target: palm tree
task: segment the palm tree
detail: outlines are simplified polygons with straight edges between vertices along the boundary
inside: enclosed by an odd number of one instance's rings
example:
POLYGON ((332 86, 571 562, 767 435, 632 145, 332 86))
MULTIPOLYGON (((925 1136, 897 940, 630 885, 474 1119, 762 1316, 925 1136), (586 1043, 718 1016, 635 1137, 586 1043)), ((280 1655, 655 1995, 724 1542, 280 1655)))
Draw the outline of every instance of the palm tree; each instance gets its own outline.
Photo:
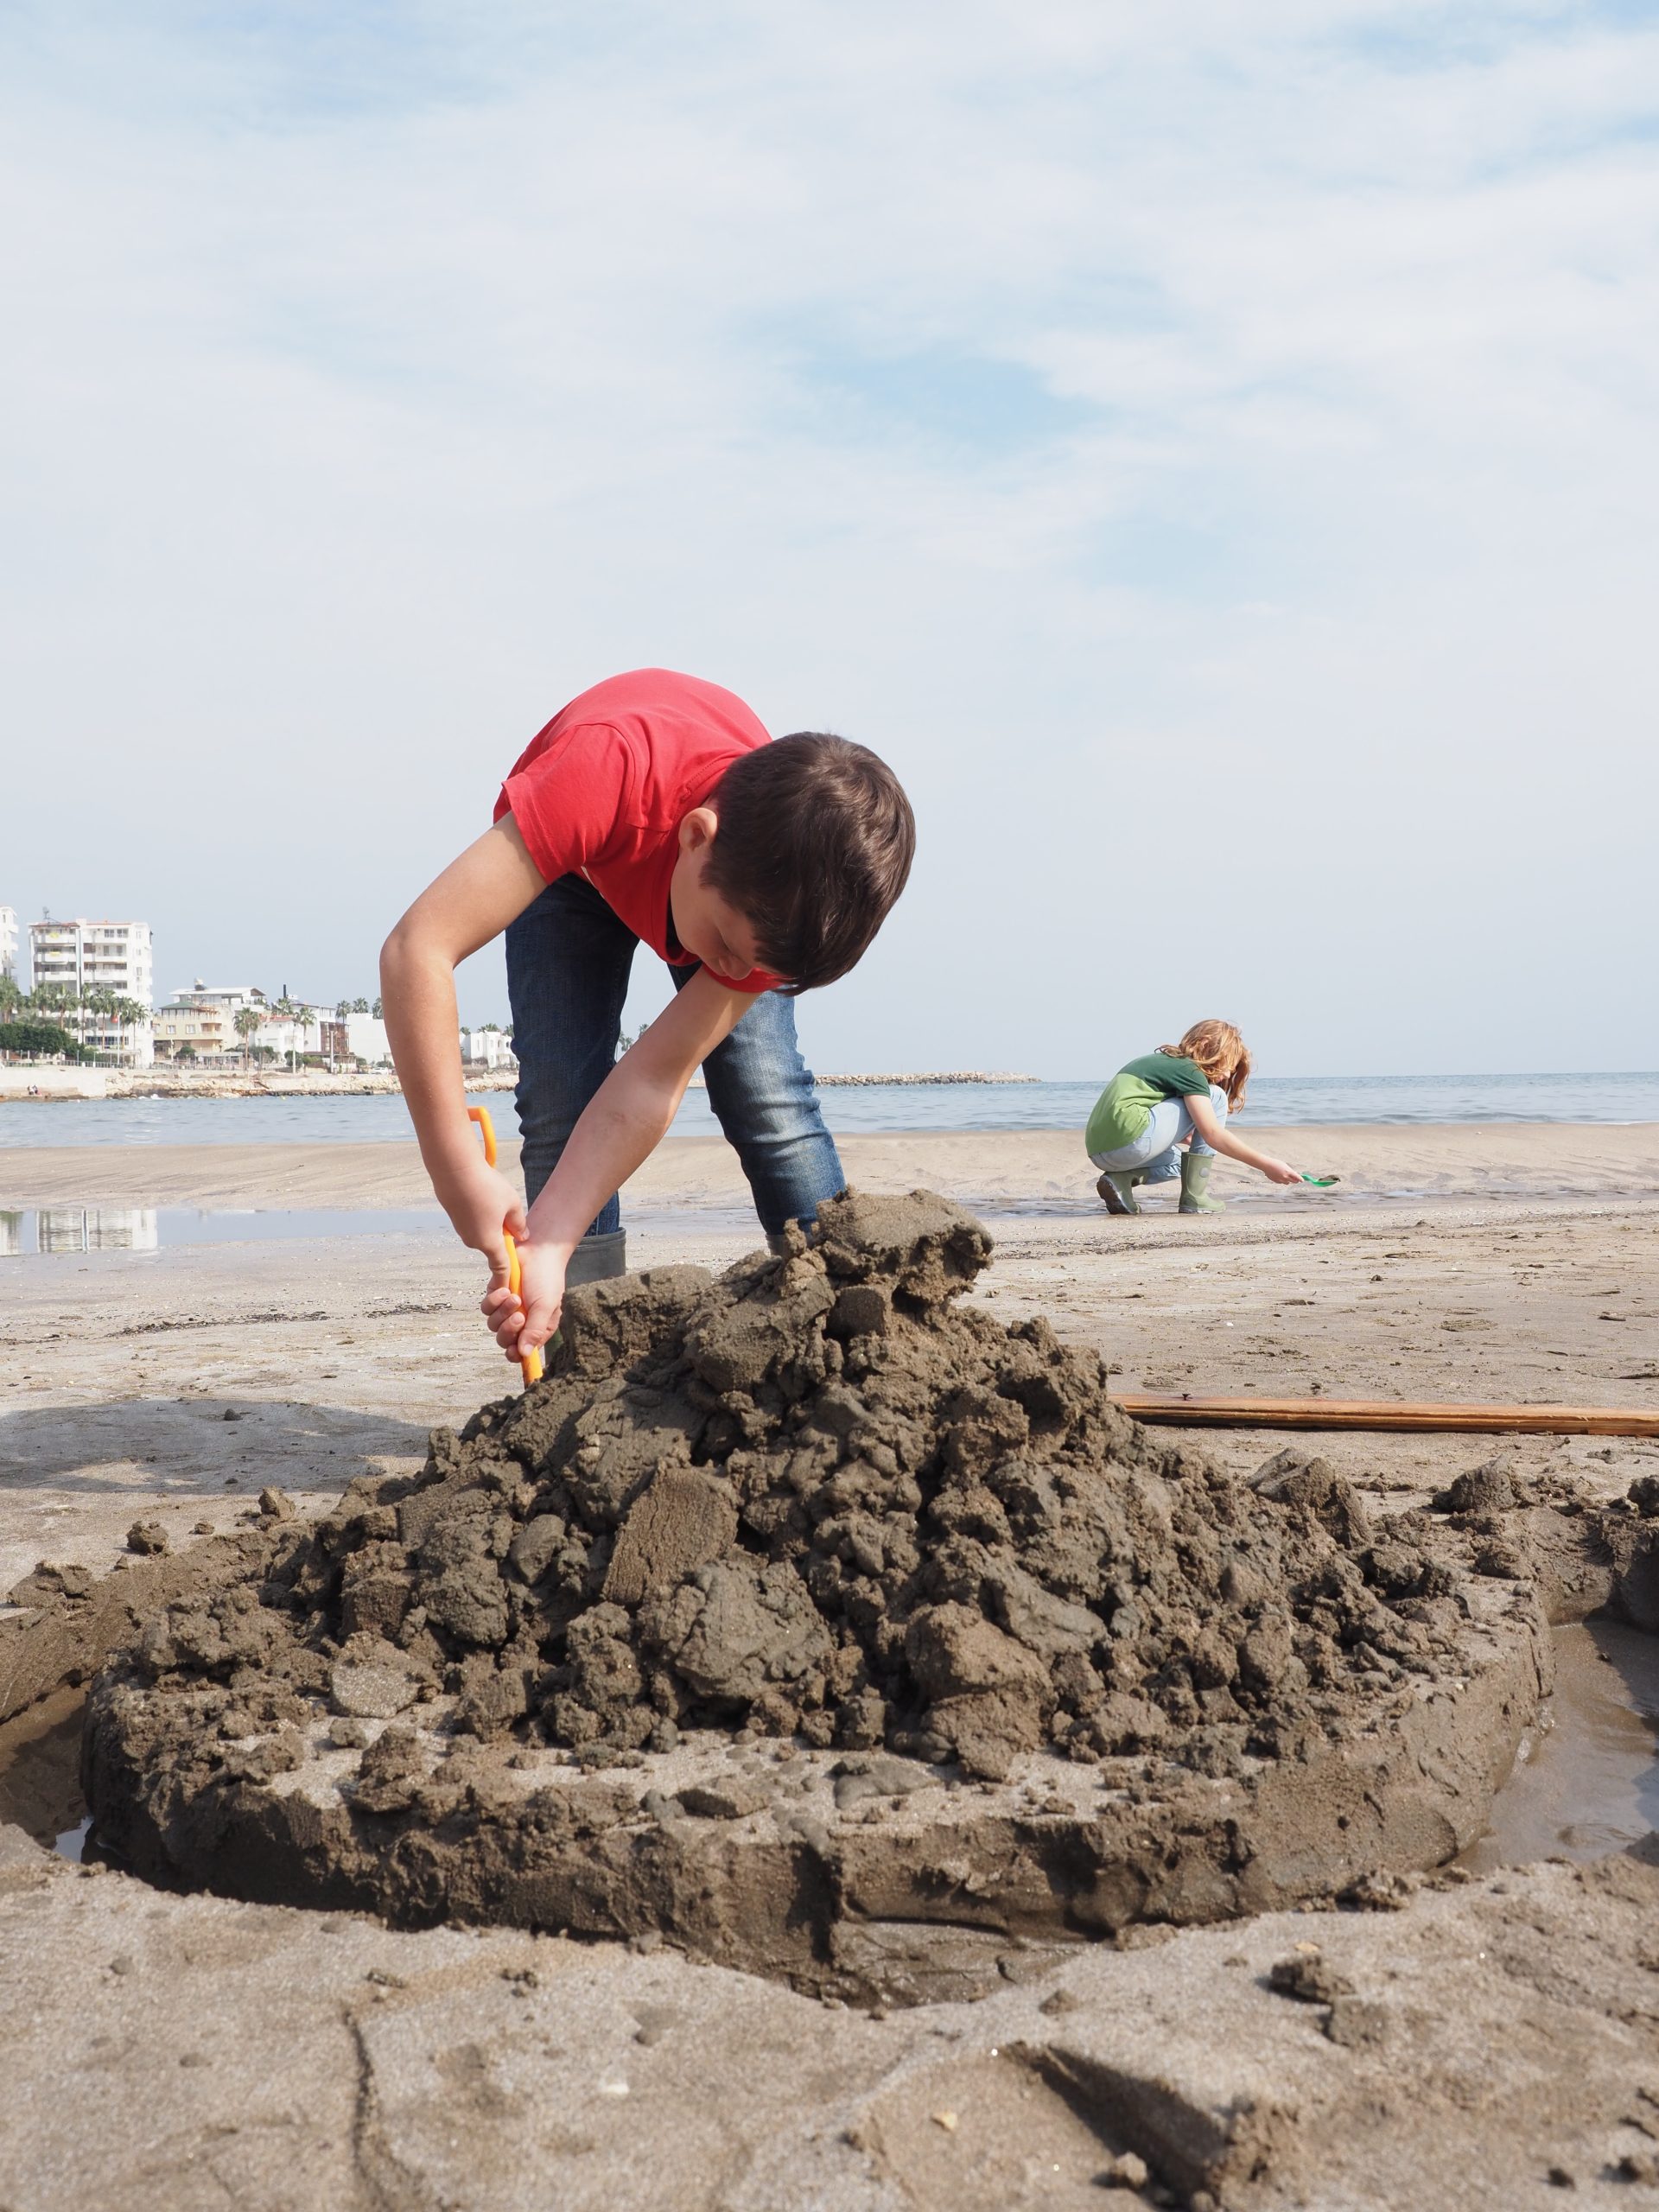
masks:
MULTIPOLYGON (((150 1010, 139 1002, 129 997, 118 995, 115 999, 115 1018, 119 1031, 124 1033, 126 1029, 142 1026, 150 1018, 150 1010)), ((118 1044, 118 1050, 124 1047, 118 1044)))
MULTIPOLYGON (((271 1014, 293 1025, 298 1019, 300 1009, 296 1002, 290 998, 284 985, 283 990, 270 1008, 271 1014)), ((290 1073, 294 1071, 296 1064, 296 1048, 290 1034, 289 1051, 290 1073)))
POLYGON ((10 974, 0 973, 0 1022, 8 1021, 15 1016, 24 1002, 24 995, 10 974))
POLYGON ((37 984, 27 996, 24 1004, 29 1012, 49 1017, 66 1014, 73 1015, 78 1012, 80 1005, 79 995, 73 985, 49 982, 37 984))
MULTIPOLYGON (((353 1014, 368 1014, 371 1011, 369 1001, 365 998, 359 997, 351 1002, 351 1010, 353 1014)), ((378 1017, 378 1001, 377 1003, 377 1019, 378 1017)))
POLYGON ((115 1024, 118 1019, 116 1014, 117 998, 112 989, 105 985, 98 985, 84 994, 81 1000, 82 1015, 81 1038, 84 1046, 86 1039, 86 1027, 88 1020, 94 1022, 115 1024))
MULTIPOLYGON (((73 1035, 80 1005, 79 991, 72 984, 55 982, 37 982, 22 1001, 21 1012, 27 1016, 39 1017, 73 1035)), ((77 1046, 84 1040, 76 1037, 77 1046)))
POLYGON ((248 1063, 251 1041, 262 1026, 264 1018, 258 1010, 251 1006, 245 1006, 237 1011, 234 1019, 234 1028, 243 1042, 243 1063, 245 1069, 248 1063))

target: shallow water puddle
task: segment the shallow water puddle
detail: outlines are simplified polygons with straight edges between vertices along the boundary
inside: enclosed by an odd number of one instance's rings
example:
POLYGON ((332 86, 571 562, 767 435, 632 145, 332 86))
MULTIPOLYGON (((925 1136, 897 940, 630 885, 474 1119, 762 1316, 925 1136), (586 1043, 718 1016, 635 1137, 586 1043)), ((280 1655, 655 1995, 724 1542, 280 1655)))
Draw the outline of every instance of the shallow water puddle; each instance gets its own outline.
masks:
MULTIPOLYGON (((446 1215, 434 1208, 285 1209, 230 1209, 159 1208, 101 1205, 0 1210, 0 1258, 71 1256, 103 1252, 143 1252, 193 1245, 389 1235, 454 1236, 446 1215)), ((753 1212, 745 1207, 699 1207, 683 1210, 630 1208, 628 1226, 641 1235, 683 1233, 689 1224, 699 1231, 747 1236, 758 1245, 761 1234, 753 1212)))
POLYGON ((1460 1864, 1477 1873, 1554 1856, 1589 1861, 1613 1855, 1652 1837, 1659 1827, 1659 1639, 1615 1621, 1599 1619, 1558 1628, 1553 1634, 1557 1679, 1543 1726, 1530 1732, 1509 1781, 1494 1800, 1489 1832, 1462 1855, 1460 1864))
POLYGON ((0 1822, 20 1826, 37 1842, 57 1850, 62 1855, 79 1861, 88 1822, 79 1785, 79 1749, 86 1702, 86 1690, 65 1687, 0 1727, 0 1822))
POLYGON ((184 1245, 372 1235, 452 1233, 447 1217, 435 1208, 219 1210, 99 1205, 0 1210, 0 1257, 46 1257, 110 1251, 149 1251, 184 1245))

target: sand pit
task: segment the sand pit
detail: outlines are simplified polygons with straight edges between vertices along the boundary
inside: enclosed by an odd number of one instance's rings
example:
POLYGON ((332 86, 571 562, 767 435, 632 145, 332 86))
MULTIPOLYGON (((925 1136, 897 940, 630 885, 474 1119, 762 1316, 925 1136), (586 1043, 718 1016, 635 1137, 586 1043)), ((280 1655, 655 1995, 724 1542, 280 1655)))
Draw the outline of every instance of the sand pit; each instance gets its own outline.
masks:
POLYGON ((1443 1861, 1476 1836, 1550 1664, 1535 1577, 1470 1511, 1372 1523, 1355 1491, 1322 1463, 1281 1454, 1250 1485, 1224 1477, 1193 1446, 1159 1440, 1111 1405, 1097 1356, 1061 1345, 1040 1318, 1007 1327, 962 1301, 990 1250, 980 1224, 943 1198, 845 1198, 824 1208, 821 1243, 709 1275, 676 1267, 572 1294, 558 1370, 534 1392, 486 1408, 458 1438, 438 1432, 423 1475, 359 1483, 315 1530, 292 1529, 272 1498, 258 1568, 212 1599, 173 1605, 95 1686, 87 1735, 88 1789, 101 1839, 151 1877, 264 1899, 367 1907, 407 1924, 456 1917, 607 1936, 668 1936, 699 1954, 824 1990, 915 2001, 1017 1974, 1027 1946, 1261 1910, 1443 1861))

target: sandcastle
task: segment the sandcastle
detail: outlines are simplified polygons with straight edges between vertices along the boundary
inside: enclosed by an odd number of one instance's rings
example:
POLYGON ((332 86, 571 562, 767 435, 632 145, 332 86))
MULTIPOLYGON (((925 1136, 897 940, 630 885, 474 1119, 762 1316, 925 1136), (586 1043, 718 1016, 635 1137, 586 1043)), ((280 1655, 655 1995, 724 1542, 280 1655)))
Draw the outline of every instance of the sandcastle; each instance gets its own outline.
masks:
POLYGON ((458 1436, 438 1431, 421 1477, 359 1483, 310 1529, 270 1514, 246 1579, 158 1616, 94 1688, 86 1739, 88 1789, 101 1838, 143 1873, 260 1898, 368 1908, 409 1924, 455 1917, 677 1943, 806 1986, 905 2000, 984 1986, 1025 1947, 1261 1910, 1440 1862, 1478 1833, 1550 1664, 1537 1590, 1460 1529, 1418 1515, 1374 1526, 1355 1491, 1321 1462, 1283 1453, 1248 1485, 1131 1421, 1112 1403, 1099 1357, 1061 1344, 1041 1319, 1007 1326, 964 1300, 991 1249, 971 1215, 921 1192, 899 1200, 849 1194, 823 1208, 819 1237, 726 1272, 671 1267, 571 1294, 556 1370, 531 1393, 484 1408, 458 1436))

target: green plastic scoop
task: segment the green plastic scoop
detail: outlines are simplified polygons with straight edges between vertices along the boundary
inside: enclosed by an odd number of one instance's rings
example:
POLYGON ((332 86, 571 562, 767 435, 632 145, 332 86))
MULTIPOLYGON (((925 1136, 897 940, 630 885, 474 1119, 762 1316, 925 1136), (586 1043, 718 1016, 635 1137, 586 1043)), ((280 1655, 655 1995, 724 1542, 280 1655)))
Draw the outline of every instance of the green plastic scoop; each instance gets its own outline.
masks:
POLYGON ((1303 1183, 1319 1187, 1328 1187, 1339 1181, 1340 1178, 1337 1176, 1317 1176, 1303 1173, 1300 1178, 1303 1183))

